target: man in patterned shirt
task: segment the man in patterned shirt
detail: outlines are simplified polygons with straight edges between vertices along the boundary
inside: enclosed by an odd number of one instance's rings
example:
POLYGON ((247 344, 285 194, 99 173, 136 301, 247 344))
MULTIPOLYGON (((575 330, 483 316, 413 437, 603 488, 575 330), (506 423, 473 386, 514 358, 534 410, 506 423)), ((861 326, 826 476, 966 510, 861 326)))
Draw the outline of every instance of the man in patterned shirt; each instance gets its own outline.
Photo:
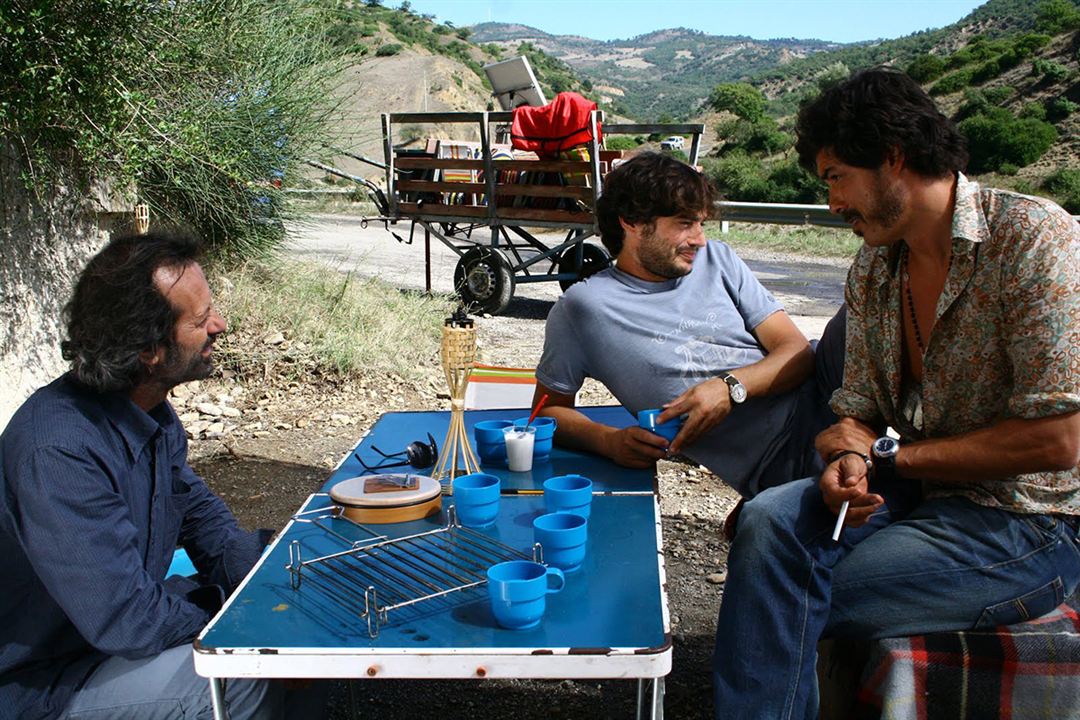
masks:
POLYGON ((865 241, 847 277, 847 358, 843 385, 831 402, 841 421, 818 436, 817 448, 830 462, 821 476, 770 488, 745 506, 734 541, 719 624, 714 680, 717 718, 817 717, 816 642, 823 636, 876 638, 1008 624, 1045 614, 1061 603, 1080 584, 1080 386, 1080 230, 1075 220, 1050 201, 982 187, 962 175, 967 156, 964 140, 916 83, 897 71, 865 71, 826 92, 800 112, 797 130, 800 161, 826 181, 832 211, 842 215, 865 241), (898 442, 885 435, 888 426, 900 435, 898 442))

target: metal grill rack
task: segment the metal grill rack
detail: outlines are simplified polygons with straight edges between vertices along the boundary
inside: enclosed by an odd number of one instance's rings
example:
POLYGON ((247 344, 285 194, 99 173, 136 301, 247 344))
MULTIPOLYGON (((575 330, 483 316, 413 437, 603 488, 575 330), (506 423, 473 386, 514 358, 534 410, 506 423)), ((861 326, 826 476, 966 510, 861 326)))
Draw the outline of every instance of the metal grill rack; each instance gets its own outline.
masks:
POLYGON ((448 524, 442 528, 412 535, 390 539, 356 523, 354 525, 373 535, 371 539, 354 542, 320 523, 326 519, 345 520, 340 508, 323 508, 321 516, 303 519, 317 525, 352 547, 346 550, 306 560, 302 560, 300 543, 294 540, 289 547, 289 565, 292 589, 299 591, 303 579, 314 584, 351 608, 358 608, 360 617, 367 621, 368 635, 374 639, 393 611, 487 584, 486 571, 491 565, 510 560, 540 560, 543 551, 536 545, 531 556, 457 523, 452 505, 448 510, 448 524))

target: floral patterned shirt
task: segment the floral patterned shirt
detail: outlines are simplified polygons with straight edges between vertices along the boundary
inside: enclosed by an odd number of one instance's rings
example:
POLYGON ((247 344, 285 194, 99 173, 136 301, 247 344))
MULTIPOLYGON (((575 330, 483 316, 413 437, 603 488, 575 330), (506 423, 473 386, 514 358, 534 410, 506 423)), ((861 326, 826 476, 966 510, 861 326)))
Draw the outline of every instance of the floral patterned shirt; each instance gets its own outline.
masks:
MULTIPOLYGON (((1038 418, 1080 411, 1080 224, 1051 201, 978 186, 960 174, 958 178, 952 229, 952 263, 936 309, 936 320, 925 349, 922 391, 922 428, 914 427, 901 411, 902 355, 902 301, 899 261, 901 243, 881 248, 862 247, 849 272, 845 294, 849 308, 844 386, 833 395, 832 406, 836 413, 874 425, 890 425, 908 441, 951 436, 992 425, 1006 418, 1038 418)), ((1024 513, 1060 513, 1080 516, 1080 466, 1067 471, 1024 474, 1001 480, 965 483, 924 481, 926 495, 962 495, 977 503, 1024 513)))

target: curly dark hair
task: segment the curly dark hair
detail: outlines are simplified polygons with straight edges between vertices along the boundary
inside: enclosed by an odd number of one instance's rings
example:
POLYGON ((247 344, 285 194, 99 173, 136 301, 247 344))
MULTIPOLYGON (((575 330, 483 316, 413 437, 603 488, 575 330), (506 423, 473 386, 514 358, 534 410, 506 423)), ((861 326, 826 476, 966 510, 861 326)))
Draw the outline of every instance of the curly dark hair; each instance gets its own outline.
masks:
POLYGON ((945 177, 965 168, 968 160, 966 141, 949 119, 938 110, 933 101, 913 79, 901 72, 883 67, 860 72, 826 91, 800 110, 796 126, 796 148, 801 166, 816 173, 816 157, 821 150, 828 149, 847 165, 863 168, 879 168, 894 149, 901 152, 908 167, 928 179, 945 177))
POLYGON ((98 392, 129 391, 146 378, 146 369, 140 357, 141 352, 163 348, 171 352, 175 345, 175 326, 177 317, 174 309, 155 284, 154 275, 159 268, 185 269, 199 260, 199 244, 195 239, 182 235, 153 233, 145 235, 120 236, 112 240, 91 259, 79 278, 72 297, 64 309, 67 326, 67 339, 61 343, 62 357, 70 363, 71 373, 79 383, 98 392))
POLYGON ((712 214, 716 192, 706 177, 690 166, 666 154, 651 152, 641 152, 620 165, 605 177, 601 197, 597 200, 596 215, 603 244, 613 256, 617 256, 623 247, 624 232, 619 222, 620 217, 628 223, 653 223, 657 217, 683 216, 701 213, 712 214))

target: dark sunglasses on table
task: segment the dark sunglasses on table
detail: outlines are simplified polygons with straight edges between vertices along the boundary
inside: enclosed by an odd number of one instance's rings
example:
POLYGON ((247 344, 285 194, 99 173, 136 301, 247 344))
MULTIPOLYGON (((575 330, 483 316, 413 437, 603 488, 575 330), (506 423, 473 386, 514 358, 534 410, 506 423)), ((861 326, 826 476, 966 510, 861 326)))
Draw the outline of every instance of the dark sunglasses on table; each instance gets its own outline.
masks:
POLYGON ((418 440, 409 443, 405 450, 395 453, 386 453, 373 444, 370 448, 383 459, 372 465, 366 464, 357 451, 353 453, 356 458, 367 472, 373 472, 387 468, 407 466, 420 469, 429 467, 434 464, 438 456, 438 448, 435 440, 429 432, 426 441, 418 440))

